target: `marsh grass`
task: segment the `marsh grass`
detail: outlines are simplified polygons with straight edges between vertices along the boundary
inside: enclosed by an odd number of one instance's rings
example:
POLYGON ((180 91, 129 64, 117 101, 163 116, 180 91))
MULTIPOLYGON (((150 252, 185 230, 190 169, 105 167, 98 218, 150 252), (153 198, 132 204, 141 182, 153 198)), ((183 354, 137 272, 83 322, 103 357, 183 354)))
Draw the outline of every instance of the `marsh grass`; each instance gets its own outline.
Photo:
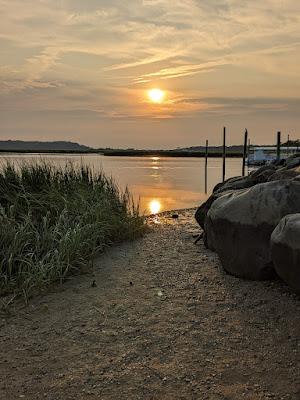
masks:
POLYGON ((9 294, 18 295, 22 292, 26 299, 39 289, 44 288, 54 281, 64 281, 68 275, 77 272, 107 246, 126 239, 133 239, 141 235, 145 229, 144 220, 139 214, 139 210, 134 204, 128 191, 121 192, 113 181, 101 172, 95 173, 87 166, 76 167, 70 163, 61 168, 45 162, 40 162, 35 164, 27 164, 14 165, 6 162, 0 169, 0 296, 9 294))

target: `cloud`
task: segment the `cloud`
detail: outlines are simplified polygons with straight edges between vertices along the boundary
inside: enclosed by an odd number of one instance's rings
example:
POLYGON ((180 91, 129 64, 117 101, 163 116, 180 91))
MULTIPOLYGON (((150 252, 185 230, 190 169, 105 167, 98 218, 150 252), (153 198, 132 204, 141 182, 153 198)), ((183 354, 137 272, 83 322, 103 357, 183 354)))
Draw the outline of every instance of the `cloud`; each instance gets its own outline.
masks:
POLYGON ((300 98, 262 98, 264 97, 259 98, 255 97, 251 98, 233 97, 204 97, 202 98, 183 98, 176 100, 176 104, 189 104, 193 105, 198 104, 205 105, 206 112, 220 112, 231 115, 236 114, 258 113, 259 112, 263 113, 270 112, 285 112, 287 111, 296 113, 300 108, 300 98))
POLYGON ((154 72, 142 75, 141 77, 135 78, 135 83, 143 83, 151 81, 151 79, 155 78, 162 79, 169 79, 182 77, 194 75, 203 72, 207 72, 212 71, 216 68, 230 63, 230 61, 222 60, 216 60, 205 62, 198 64, 183 65, 175 66, 171 68, 164 68, 154 72))
MULTIPOLYGON (((271 0, 246 2, 237 0, 41 0, 0 0, 1 25, 0 36, 1 57, 0 66, 0 105, 13 110, 39 111, 52 109, 51 122, 56 114, 57 120, 61 121, 60 109, 91 110, 91 121, 95 110, 102 110, 97 116, 97 125, 107 128, 106 123, 124 120, 138 121, 141 131, 145 128, 144 121, 159 119, 186 120, 181 126, 189 119, 201 117, 203 125, 211 115, 260 115, 277 112, 282 116, 291 116, 297 127, 299 126, 299 103, 290 99, 299 97, 300 83, 298 66, 300 62, 300 3, 293 0, 271 0), (145 102, 145 89, 159 85, 170 93, 170 100, 161 108, 154 108, 145 102)), ((16 123, 12 117, 10 122, 12 130, 16 123)))

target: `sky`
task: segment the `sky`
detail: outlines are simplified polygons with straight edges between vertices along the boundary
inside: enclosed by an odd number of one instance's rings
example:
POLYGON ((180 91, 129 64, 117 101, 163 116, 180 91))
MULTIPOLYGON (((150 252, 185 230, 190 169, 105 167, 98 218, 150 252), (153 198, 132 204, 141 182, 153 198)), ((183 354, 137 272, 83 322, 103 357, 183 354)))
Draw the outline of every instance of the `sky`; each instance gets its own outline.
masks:
POLYGON ((0 139, 41 140, 71 140, 95 147, 144 148, 170 148, 203 145, 207 138, 212 145, 221 144, 223 126, 227 127, 228 143, 239 144, 243 142, 243 132, 246 127, 252 143, 263 144, 275 143, 277 130, 281 130, 284 140, 289 133, 292 138, 300 138, 300 2, 296 0, 34 0, 0 0, 0 139), (165 91, 164 101, 159 104, 152 103, 146 94, 155 87, 165 91))

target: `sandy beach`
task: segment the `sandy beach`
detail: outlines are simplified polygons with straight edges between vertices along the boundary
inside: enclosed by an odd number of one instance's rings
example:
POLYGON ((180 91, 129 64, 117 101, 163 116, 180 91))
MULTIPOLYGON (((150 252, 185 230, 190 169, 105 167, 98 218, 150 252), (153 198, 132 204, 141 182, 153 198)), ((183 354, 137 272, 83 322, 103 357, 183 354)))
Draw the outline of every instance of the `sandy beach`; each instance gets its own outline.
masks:
POLYGON ((257 282, 240 280, 224 273, 215 254, 205 249, 202 240, 195 245, 193 236, 199 231, 193 218, 194 210, 179 211, 179 219, 172 219, 168 212, 156 220, 148 220, 152 230, 141 239, 110 248, 95 261, 94 271, 72 278, 61 286, 54 286, 50 292, 31 301, 28 307, 17 305, 11 307, 9 315, 3 311, 0 320, 0 398, 8 400, 27 399, 69 400, 80 399, 132 399, 155 400, 168 399, 250 400, 279 399, 300 400, 300 300, 281 281, 257 282))

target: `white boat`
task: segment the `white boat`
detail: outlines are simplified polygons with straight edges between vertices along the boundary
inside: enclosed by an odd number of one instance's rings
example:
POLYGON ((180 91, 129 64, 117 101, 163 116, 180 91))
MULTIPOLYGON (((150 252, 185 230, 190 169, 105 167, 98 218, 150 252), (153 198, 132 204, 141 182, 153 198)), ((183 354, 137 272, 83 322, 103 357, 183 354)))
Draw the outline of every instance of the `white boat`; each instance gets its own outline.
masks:
MULTIPOLYGON (((276 160, 277 158, 277 146, 254 146, 249 149, 247 160, 247 166, 258 166, 268 164, 276 160)), ((285 159, 295 153, 299 151, 299 148, 295 146, 296 147, 281 146, 280 159, 285 159)))

